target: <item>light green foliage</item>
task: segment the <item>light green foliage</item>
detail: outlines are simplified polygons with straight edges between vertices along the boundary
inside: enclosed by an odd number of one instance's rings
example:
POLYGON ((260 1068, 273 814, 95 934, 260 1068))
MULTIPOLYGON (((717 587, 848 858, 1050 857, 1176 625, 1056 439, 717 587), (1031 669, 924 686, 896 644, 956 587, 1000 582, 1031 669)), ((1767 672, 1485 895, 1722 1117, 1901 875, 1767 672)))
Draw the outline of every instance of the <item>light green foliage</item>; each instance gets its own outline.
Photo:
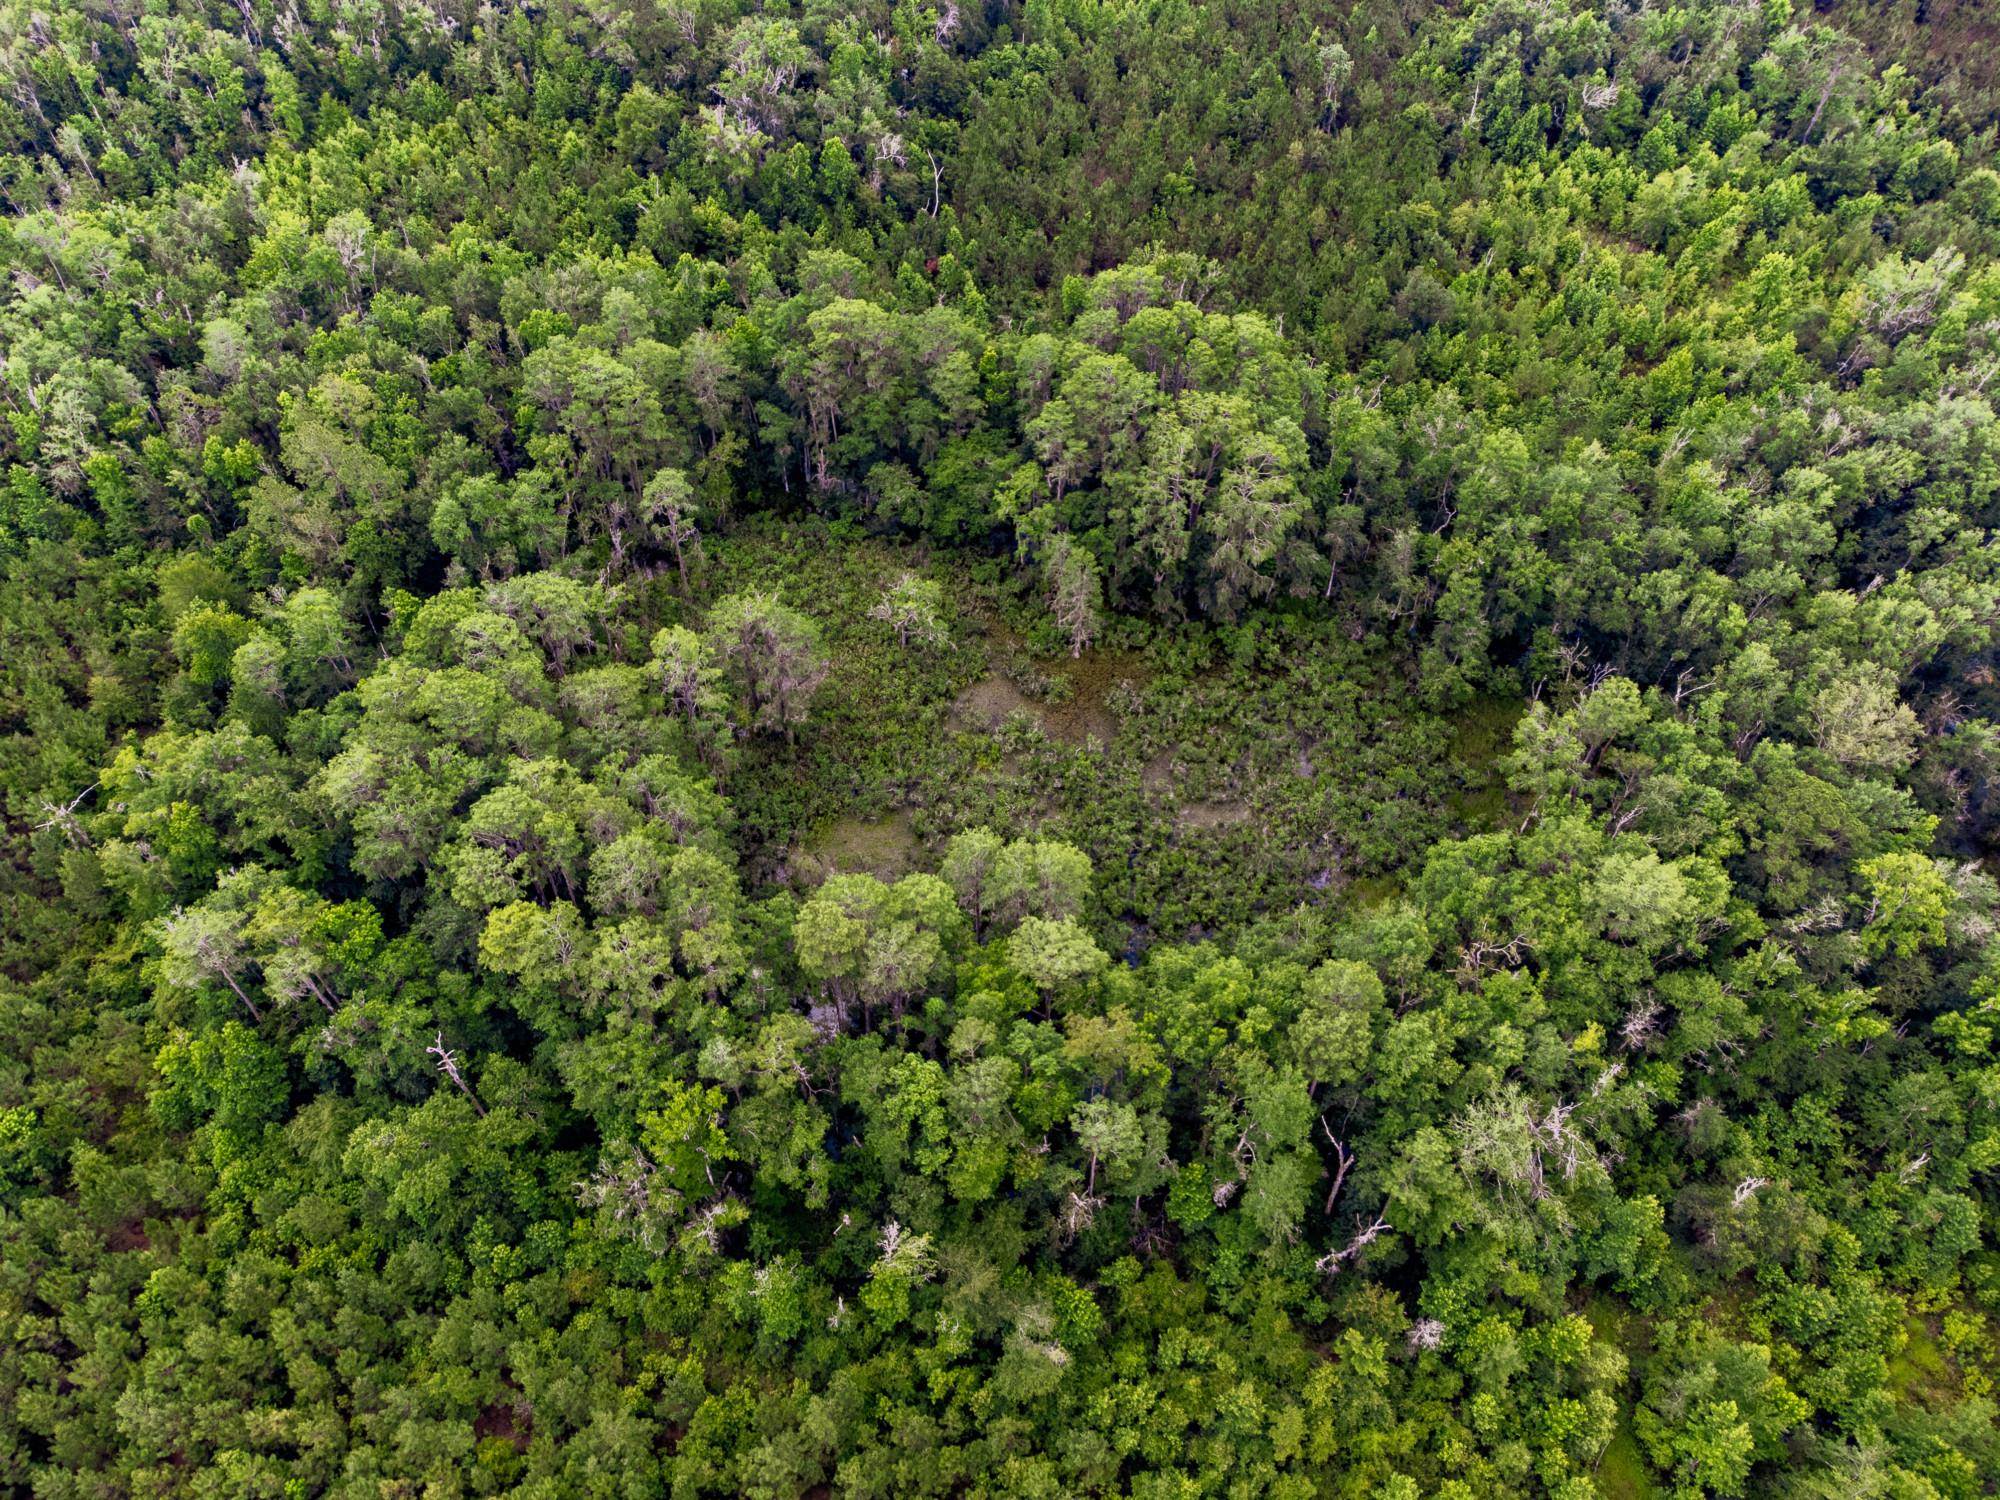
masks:
POLYGON ((579 961, 583 930, 576 908, 565 902, 546 909, 525 901, 515 901, 489 912, 479 938, 479 955, 482 966, 515 977, 531 987, 554 987, 565 981, 579 961))
POLYGON ((1001 905, 1002 893, 995 885, 1000 860, 1006 846, 1004 841, 988 828, 974 828, 955 834, 945 848, 939 873, 948 882, 978 931, 982 933, 1001 905))
POLYGON ((817 628, 805 617, 769 595, 738 594, 721 600, 710 613, 709 636, 717 657, 726 665, 745 701, 747 727, 754 732, 784 731, 790 741, 807 715, 813 695, 825 679, 829 667, 820 652, 817 628))
POLYGON ((223 606, 207 603, 197 603, 182 613, 174 627, 173 644, 190 682, 199 687, 215 687, 226 682, 235 652, 251 637, 251 624, 223 606))
POLYGON ((906 573, 888 587, 870 613, 871 618, 885 622, 895 634, 900 647, 908 648, 912 642, 922 646, 935 647, 949 644, 949 633, 942 616, 943 598, 941 586, 934 581, 906 573))
POLYGON ((1058 922, 1079 915, 1089 891, 1092 872, 1089 856, 1069 844, 1053 841, 1021 841, 1012 842, 994 856, 988 887, 993 904, 1003 921, 1018 922, 1031 916, 1058 922))
POLYGON ((1917 853, 1907 851, 1881 855, 1864 862, 1857 868, 1868 894, 1862 943, 1870 954, 1893 953, 1904 958, 1945 941, 1946 919, 1953 905, 1953 889, 1932 861, 1917 853))
POLYGON ((1044 991, 1058 990, 1100 972, 1109 960, 1078 924, 1068 919, 1052 920, 1032 916, 1024 919, 1009 940, 1009 959, 1029 981, 1044 991))

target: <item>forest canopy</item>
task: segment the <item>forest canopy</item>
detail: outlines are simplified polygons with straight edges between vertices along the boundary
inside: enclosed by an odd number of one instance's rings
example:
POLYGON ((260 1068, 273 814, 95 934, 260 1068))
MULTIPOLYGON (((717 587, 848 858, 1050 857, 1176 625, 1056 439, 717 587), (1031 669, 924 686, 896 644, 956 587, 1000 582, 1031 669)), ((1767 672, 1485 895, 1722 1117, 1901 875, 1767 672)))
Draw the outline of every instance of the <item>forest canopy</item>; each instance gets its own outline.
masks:
POLYGON ((0 0, 0 1491, 44 1500, 839 1497, 1968 1500, 2000 1490, 2000 20, 1972 0, 1449 0, 991 0, 482 4, 427 0, 0 0))

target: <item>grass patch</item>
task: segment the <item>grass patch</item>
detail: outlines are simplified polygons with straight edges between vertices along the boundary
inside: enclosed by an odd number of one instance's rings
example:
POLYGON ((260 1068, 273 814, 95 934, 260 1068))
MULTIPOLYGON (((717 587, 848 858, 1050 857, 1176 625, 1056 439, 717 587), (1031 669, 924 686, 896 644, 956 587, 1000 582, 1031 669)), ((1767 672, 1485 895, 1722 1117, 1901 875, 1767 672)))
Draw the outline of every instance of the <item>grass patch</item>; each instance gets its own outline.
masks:
POLYGON ((1956 1402, 1957 1384, 1951 1364, 1927 1320, 1913 1313, 1905 1321, 1906 1343, 1888 1364, 1888 1385, 1899 1401, 1912 1400, 1933 1409, 1956 1402))
POLYGON ((1602 1500, 1647 1500, 1663 1493, 1654 1480, 1626 1418, 1621 1416, 1618 1430, 1599 1458, 1594 1480, 1602 1500))
MULTIPOLYGON (((1662 1494, 1631 1429, 1629 1401, 1621 1394, 1619 1421, 1613 1437, 1599 1457, 1594 1477, 1597 1488, 1604 1500, 1637 1500, 1662 1494)), ((1579 1310, 1591 1325, 1596 1342, 1618 1349, 1626 1358, 1632 1386, 1650 1355, 1653 1332, 1649 1321, 1612 1296, 1598 1292, 1592 1294, 1579 1310)))
POLYGON ((1342 893, 1346 906, 1357 912, 1371 911, 1388 905, 1400 897, 1404 889, 1402 881, 1392 875, 1358 877, 1348 882, 1342 893))
POLYGON ((816 837, 793 866, 795 877, 814 885, 831 873, 869 873, 891 882, 923 865, 923 847, 907 814, 898 812, 879 819, 848 818, 837 820, 816 837))
POLYGON ((1514 729, 1526 712, 1525 701, 1483 695, 1452 716, 1451 756, 1461 785, 1448 801, 1454 821, 1468 833, 1495 832, 1511 824, 1513 810, 1500 761, 1512 748, 1514 729))

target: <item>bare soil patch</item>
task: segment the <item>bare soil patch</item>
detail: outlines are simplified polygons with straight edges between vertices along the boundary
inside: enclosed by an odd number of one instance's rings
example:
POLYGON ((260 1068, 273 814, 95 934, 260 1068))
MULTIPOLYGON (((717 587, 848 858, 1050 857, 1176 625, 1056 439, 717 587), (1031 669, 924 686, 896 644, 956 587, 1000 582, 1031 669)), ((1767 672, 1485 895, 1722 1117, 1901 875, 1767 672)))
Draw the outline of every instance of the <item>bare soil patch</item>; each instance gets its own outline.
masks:
POLYGON ((907 813, 899 812, 877 819, 846 818, 832 824, 791 862, 794 875, 814 883, 832 873, 868 873, 892 881, 919 868, 923 848, 907 813))
POLYGON ((1255 816, 1254 809, 1248 803, 1233 801, 1207 800, 1184 802, 1176 809, 1175 822, 1182 828, 1213 829, 1239 826, 1251 821, 1255 816))

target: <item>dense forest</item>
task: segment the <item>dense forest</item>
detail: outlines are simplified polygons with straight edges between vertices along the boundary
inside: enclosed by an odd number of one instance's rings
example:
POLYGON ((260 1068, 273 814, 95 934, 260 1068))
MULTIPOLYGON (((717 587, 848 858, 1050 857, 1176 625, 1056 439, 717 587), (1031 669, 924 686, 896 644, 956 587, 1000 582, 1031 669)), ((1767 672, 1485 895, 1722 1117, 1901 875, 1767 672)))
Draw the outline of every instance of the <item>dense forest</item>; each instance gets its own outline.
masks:
POLYGON ((0 1492, 43 1500, 1133 1496, 1974 1500, 2000 1480, 2000 16, 1978 0, 982 0, 0 0, 0 1492))

